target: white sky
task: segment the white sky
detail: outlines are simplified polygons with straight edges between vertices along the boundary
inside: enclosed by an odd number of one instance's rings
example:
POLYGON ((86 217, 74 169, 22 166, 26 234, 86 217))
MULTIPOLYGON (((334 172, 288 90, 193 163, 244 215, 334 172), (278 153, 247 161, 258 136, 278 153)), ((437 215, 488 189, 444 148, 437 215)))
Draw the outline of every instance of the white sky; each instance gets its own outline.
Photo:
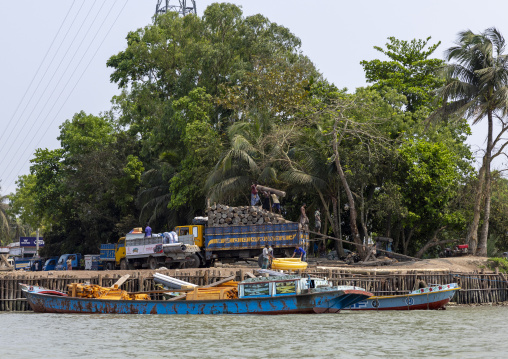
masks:
MULTIPOLYGON (((1 51, 0 62, 1 75, 0 96, 0 183, 2 195, 15 191, 15 181, 19 175, 29 173, 30 160, 36 148, 58 148, 59 125, 81 110, 94 114, 110 109, 110 99, 119 92, 116 85, 109 82, 110 69, 106 67, 107 58, 126 48, 125 38, 128 32, 149 24, 158 0, 102 0, 98 1, 50 0, 29 2, 3 1, 0 16, 1 51), (63 21, 62 31, 55 37, 63 21)), ((394 0, 353 2, 325 0, 302 1, 298 0, 231 0, 242 7, 245 15, 260 13, 272 21, 287 27, 302 40, 302 51, 310 58, 329 81, 353 91, 357 87, 366 85, 360 61, 383 57, 372 46, 383 46, 391 35, 403 40, 432 36, 431 43, 442 42, 435 56, 441 58, 444 50, 452 45, 458 32, 467 29, 478 32, 494 25, 508 38, 508 24, 506 17, 508 2, 486 0, 481 3, 467 0, 434 0, 420 1, 394 0)), ((473 136, 468 140, 474 149, 483 148, 486 131, 485 124, 473 127, 473 136)), ((215 1, 197 0, 198 15, 202 15, 205 8, 215 1)), ((171 0, 170 4, 177 5, 177 0, 171 0)))

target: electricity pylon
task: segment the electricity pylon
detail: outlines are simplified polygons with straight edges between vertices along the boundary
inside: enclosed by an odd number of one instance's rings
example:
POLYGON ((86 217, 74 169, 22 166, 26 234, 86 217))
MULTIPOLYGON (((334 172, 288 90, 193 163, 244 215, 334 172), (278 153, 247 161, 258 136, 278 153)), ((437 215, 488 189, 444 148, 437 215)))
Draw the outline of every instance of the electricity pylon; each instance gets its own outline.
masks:
POLYGON ((196 0, 178 0, 179 5, 170 5, 170 0, 157 0, 156 10, 155 17, 159 14, 164 13, 171 11, 177 12, 183 16, 192 13, 197 15, 196 4, 196 0), (186 5, 189 3, 189 6, 186 5))

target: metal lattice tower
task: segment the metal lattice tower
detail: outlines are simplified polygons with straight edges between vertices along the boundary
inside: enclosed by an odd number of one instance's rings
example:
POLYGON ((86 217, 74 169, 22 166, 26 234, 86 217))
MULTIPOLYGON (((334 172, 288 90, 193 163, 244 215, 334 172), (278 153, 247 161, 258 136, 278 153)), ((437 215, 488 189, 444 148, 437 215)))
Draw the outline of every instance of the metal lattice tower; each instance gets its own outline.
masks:
POLYGON ((193 13, 193 14, 197 15, 196 4, 196 0, 178 0, 179 5, 170 5, 171 0, 157 0, 155 16, 170 11, 178 12, 182 16, 193 13))

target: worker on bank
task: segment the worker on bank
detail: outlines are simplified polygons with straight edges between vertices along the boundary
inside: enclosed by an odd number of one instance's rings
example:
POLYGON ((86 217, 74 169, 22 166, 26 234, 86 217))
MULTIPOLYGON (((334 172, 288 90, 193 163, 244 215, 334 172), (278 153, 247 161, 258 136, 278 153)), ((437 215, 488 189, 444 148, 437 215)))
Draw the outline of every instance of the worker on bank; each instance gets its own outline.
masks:
POLYGON ((320 216, 321 216, 319 209, 319 208, 315 211, 314 215, 315 219, 315 232, 320 233, 321 225, 321 220, 320 216))
POLYGON ((269 261, 269 248, 268 244, 266 244, 262 254, 263 255, 262 264, 262 269, 268 269, 269 261))
POLYGON ((263 191, 263 197, 262 204, 262 208, 267 211, 270 211, 270 192, 266 191, 263 191))
POLYGON ((292 257, 293 259, 297 254, 300 258, 300 260, 306 262, 307 258, 306 255, 306 251, 301 247, 296 247, 292 257))
POLYGON ((274 259, 274 254, 273 249, 271 245, 271 243, 268 248, 269 263, 268 268, 272 269, 271 268, 273 259, 274 259))
POLYGON ((255 206, 260 200, 258 193, 257 187, 257 183, 258 182, 254 181, 251 186, 251 206, 255 206))
POLYGON ((301 214, 300 217, 300 221, 299 221, 303 229, 304 227, 305 229, 305 225, 308 224, 309 221, 307 216, 306 213, 306 203, 303 203, 303 204, 300 209, 301 214))
POLYGON ((69 257, 66 262, 67 266, 67 270, 70 271, 72 270, 72 261, 71 257, 69 257))
POLYGON ((274 193, 271 194, 272 202, 272 209, 275 213, 276 210, 279 214, 281 214, 281 210, 280 203, 278 196, 274 193))
POLYGON ((146 224, 145 233, 145 237, 151 237, 152 235, 152 231, 151 226, 150 228, 148 223, 146 224))

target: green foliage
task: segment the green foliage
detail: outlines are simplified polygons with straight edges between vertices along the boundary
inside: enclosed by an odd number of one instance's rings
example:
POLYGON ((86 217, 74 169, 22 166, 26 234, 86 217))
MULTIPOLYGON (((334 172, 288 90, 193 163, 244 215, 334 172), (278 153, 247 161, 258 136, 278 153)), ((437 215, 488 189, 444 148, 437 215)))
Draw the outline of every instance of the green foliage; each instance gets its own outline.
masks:
POLYGON ((14 216, 18 216, 22 222, 35 228, 39 227, 43 227, 42 218, 36 211, 35 200, 35 196, 36 176, 30 174, 20 176, 16 182, 17 187, 18 187, 15 193, 9 196, 12 205, 10 211, 14 216))
POLYGON ((493 252, 503 252, 508 251, 508 215, 507 217, 508 209, 508 179, 501 177, 499 173, 493 173, 492 196, 490 224, 490 234, 488 243, 488 247, 494 247, 493 252))
POLYGON ((178 209, 183 207, 192 208, 194 212, 204 205, 202 200, 205 195, 204 186, 208 172, 218 158, 222 147, 219 136, 212 126, 209 114, 211 110, 210 97, 201 87, 192 91, 186 96, 173 103, 176 111, 176 123, 183 127, 181 131, 182 135, 182 143, 184 151, 183 158, 180 164, 178 173, 170 180, 171 201, 168 206, 173 209, 178 209))
MULTIPOLYGON (((464 142, 470 130, 466 121, 443 121, 437 124, 423 124, 436 101, 433 91, 444 83, 434 72, 444 63, 431 57, 439 44, 427 45, 430 39, 403 41, 391 37, 385 49, 377 47, 390 61, 362 61, 368 79, 373 85, 350 93, 327 82, 308 58, 300 53, 300 40, 286 28, 271 22, 262 15, 244 17, 239 6, 223 3, 210 5, 201 17, 190 15, 183 17, 171 12, 157 17, 152 24, 127 34, 127 48, 109 59, 107 65, 112 68, 111 81, 117 83, 122 92, 113 98, 113 111, 97 116, 79 112, 60 126, 61 148, 56 150, 38 149, 32 161, 31 174, 19 178, 9 213, 19 221, 35 226, 43 224, 47 255, 67 252, 96 253, 100 243, 115 241, 129 229, 149 222, 156 232, 189 222, 194 216, 202 214, 208 200, 243 206, 249 202, 249 186, 253 180, 287 192, 282 201, 286 218, 296 220, 301 202, 309 203, 309 210, 321 207, 324 228, 337 235, 354 236, 351 210, 343 205, 353 198, 362 239, 373 233, 393 237, 396 250, 414 254, 435 236, 459 239, 470 216, 468 191, 474 180, 471 175, 471 152, 464 142), (339 173, 343 170, 347 189, 339 173)), ((498 244, 508 242, 500 235, 507 232, 503 217, 506 183, 500 180, 492 206, 498 244)))
POLYGON ((446 211, 449 202, 457 193, 459 183, 461 179, 461 174, 457 164, 461 159, 445 145, 441 143, 432 143, 422 140, 411 139, 403 144, 398 151, 402 161, 399 172, 403 178, 404 185, 400 187, 404 197, 404 201, 408 207, 408 221, 413 224, 424 220, 429 222, 446 223, 458 220, 453 214, 446 211))
POLYGON ((495 258, 489 258, 488 261, 488 265, 491 270, 495 270, 495 268, 499 268, 500 273, 508 273, 508 259, 504 258, 499 258, 493 257, 495 258))
POLYGON ((382 92, 387 87, 395 90, 406 97, 407 101, 406 106, 406 111, 411 112, 415 112, 419 110, 423 107, 432 108, 434 100, 433 91, 443 85, 444 80, 436 75, 436 71, 445 63, 442 60, 429 58, 441 43, 434 44, 425 49, 428 43, 431 38, 407 41, 389 37, 389 43, 386 44, 386 49, 375 46, 374 48, 388 57, 390 61, 373 60, 369 61, 362 61, 361 64, 364 68, 368 82, 374 83, 373 88, 382 92))

